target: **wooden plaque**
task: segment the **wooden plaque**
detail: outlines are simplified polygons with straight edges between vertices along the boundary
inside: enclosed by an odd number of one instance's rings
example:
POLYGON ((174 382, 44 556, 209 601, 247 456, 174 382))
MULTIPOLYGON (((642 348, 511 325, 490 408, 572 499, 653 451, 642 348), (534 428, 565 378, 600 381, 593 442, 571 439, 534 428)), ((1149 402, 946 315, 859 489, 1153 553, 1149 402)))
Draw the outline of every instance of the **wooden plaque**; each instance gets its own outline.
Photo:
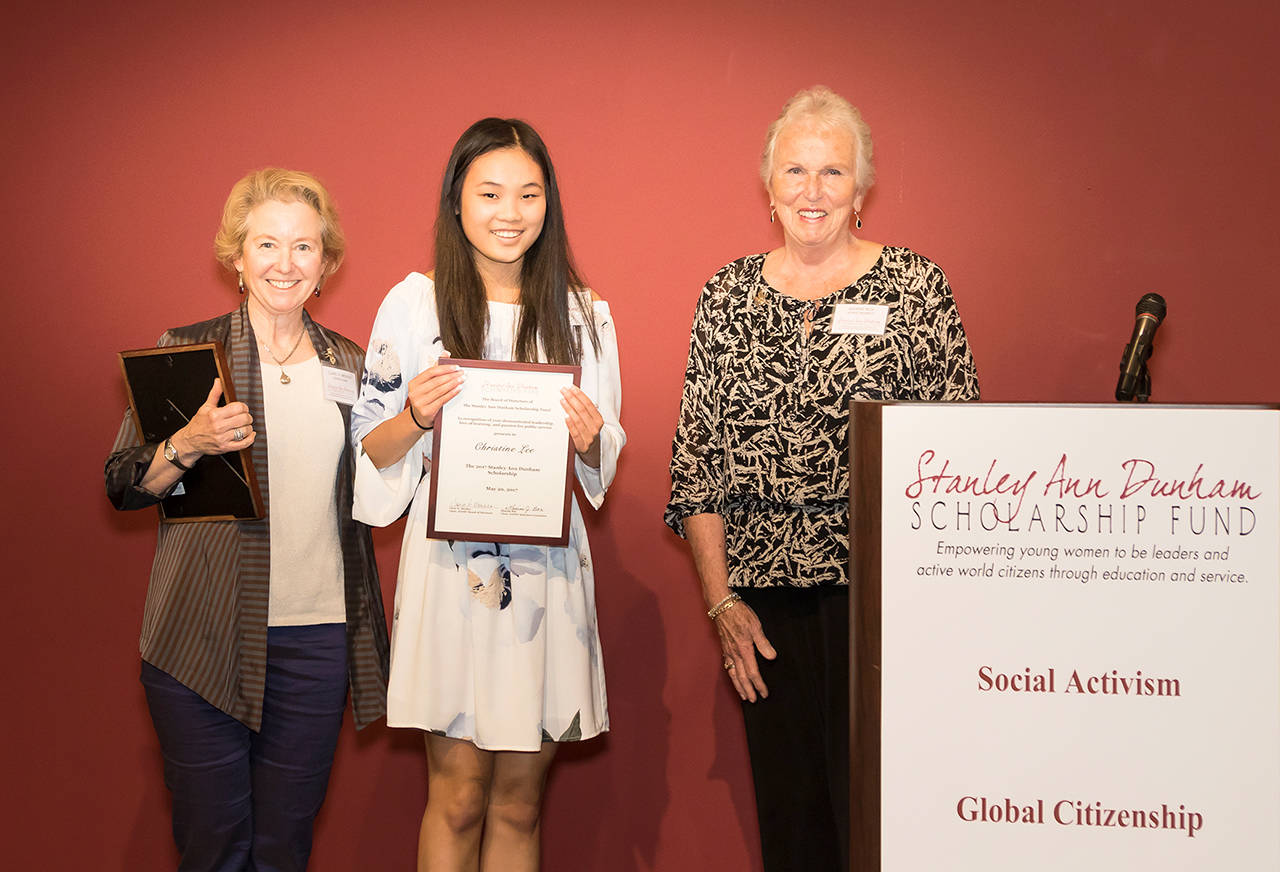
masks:
MULTIPOLYGON (((219 406, 235 400, 235 393, 221 342, 213 342, 122 351, 118 355, 128 390, 130 406, 142 441, 161 443, 185 425, 206 400, 215 378, 221 378, 223 390, 219 406)), ((168 522, 259 519, 265 514, 249 448, 235 452, 202 457, 184 474, 179 487, 159 504, 161 519, 168 522)))

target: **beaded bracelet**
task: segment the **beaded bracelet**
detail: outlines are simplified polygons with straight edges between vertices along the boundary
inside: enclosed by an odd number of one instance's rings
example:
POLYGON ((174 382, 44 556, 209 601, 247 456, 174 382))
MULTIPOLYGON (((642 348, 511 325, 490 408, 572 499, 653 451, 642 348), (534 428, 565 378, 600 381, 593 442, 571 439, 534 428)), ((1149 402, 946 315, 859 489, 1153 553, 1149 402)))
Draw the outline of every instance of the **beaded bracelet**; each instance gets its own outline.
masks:
POLYGON ((730 592, 727 596, 717 603, 707 612, 707 616, 714 621, 724 612, 731 608, 737 603, 741 601, 741 597, 735 592, 730 592))

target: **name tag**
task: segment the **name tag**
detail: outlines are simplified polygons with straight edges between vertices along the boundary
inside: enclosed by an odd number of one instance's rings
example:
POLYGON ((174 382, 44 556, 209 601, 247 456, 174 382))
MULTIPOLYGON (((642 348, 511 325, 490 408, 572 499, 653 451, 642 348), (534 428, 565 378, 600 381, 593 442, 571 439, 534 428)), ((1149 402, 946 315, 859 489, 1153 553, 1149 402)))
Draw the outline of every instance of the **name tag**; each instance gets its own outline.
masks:
POLYGON ((324 400, 353 405, 357 398, 358 390, 358 382, 355 374, 349 371, 335 367, 323 365, 321 366, 324 400))
POLYGON ((888 305, 837 303, 833 314, 831 332, 837 334, 883 335, 886 328, 886 322, 889 309, 888 305))

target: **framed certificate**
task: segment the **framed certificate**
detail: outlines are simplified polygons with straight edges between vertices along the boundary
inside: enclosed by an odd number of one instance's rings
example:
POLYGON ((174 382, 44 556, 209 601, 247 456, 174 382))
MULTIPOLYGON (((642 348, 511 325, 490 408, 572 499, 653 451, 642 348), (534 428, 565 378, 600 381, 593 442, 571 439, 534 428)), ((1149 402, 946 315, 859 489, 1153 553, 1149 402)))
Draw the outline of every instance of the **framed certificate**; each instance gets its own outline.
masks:
MULTIPOLYGON (((119 352, 119 358, 135 423, 143 443, 162 442, 189 421, 207 398, 215 377, 221 379, 223 405, 236 399, 221 342, 195 344, 159 347, 119 352)), ((184 474, 178 486, 159 505, 161 520, 168 522, 257 519, 263 516, 263 503, 248 449, 236 452, 202 457, 184 474)))
POLYGON ((580 367, 451 358, 448 362, 462 367, 465 377, 461 392, 442 407, 434 421, 427 538, 502 542, 562 546, 568 544, 574 450, 561 404, 561 388, 580 383, 580 367))

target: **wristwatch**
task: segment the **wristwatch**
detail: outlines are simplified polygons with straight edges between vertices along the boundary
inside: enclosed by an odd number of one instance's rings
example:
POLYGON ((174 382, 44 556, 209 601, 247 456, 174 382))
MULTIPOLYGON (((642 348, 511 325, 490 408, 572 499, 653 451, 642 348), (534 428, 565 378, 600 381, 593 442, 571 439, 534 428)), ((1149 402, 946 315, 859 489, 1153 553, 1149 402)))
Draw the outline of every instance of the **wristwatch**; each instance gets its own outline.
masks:
POLYGON ((184 465, 180 460, 176 449, 169 438, 166 438, 163 444, 163 455, 165 460, 185 471, 189 471, 191 467, 184 465))

